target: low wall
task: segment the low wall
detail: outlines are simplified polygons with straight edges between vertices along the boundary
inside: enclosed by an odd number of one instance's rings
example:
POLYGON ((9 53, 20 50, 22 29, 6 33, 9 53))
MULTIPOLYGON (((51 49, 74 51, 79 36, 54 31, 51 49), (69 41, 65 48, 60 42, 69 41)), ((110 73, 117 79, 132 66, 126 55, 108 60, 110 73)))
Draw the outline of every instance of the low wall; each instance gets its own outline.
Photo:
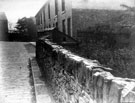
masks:
POLYGON ((135 80, 126 78, 121 78, 115 77, 110 73, 111 69, 103 67, 95 60, 89 60, 76 55, 75 55, 69 51, 60 46, 53 43, 46 39, 41 40, 37 41, 36 50, 36 54, 38 62, 41 67, 41 70, 51 87, 54 92, 53 94, 55 99, 58 103, 135 103, 135 80))

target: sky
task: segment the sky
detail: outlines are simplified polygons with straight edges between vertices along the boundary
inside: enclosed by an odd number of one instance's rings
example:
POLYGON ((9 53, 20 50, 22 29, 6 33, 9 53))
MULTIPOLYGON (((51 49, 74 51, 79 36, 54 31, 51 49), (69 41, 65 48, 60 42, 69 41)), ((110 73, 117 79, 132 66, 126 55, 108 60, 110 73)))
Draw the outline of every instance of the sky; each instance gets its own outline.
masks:
POLYGON ((0 0, 0 12, 5 12, 9 22, 13 22, 13 23, 17 22, 18 19, 26 16, 27 17, 35 16, 36 14, 42 6, 47 0, 0 0))
MULTIPOLYGON (((48 0, 0 0, 0 13, 1 11, 5 12, 9 22, 13 22, 13 23, 17 22, 18 19, 27 16, 25 17, 35 16, 36 14, 39 10, 46 2, 48 0)), ((120 4, 126 4, 130 6, 131 6, 135 5, 135 0, 76 0, 72 0, 73 7, 82 7, 83 4, 84 4, 86 8, 96 9, 96 8, 100 9, 98 8, 109 9, 107 8, 114 9, 120 9, 120 4), (83 1, 83 3, 81 2, 83 1)))
POLYGON ((75 4, 73 6, 73 8, 79 7, 82 8, 97 9, 115 9, 113 10, 124 9, 119 5, 124 4, 130 6, 135 6, 135 0, 77 0, 77 3, 76 0, 72 0, 74 1, 71 3, 75 4))

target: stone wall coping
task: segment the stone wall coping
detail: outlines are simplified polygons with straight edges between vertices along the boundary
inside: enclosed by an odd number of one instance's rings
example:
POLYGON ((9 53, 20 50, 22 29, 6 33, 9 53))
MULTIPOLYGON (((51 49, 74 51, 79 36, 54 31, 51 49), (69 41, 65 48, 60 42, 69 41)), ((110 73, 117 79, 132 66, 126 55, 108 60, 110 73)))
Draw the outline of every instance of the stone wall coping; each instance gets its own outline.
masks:
POLYGON ((83 64, 85 68, 90 70, 93 71, 97 68, 99 68, 99 70, 96 70, 95 74, 94 72, 94 76, 99 76, 105 80, 108 81, 108 80, 112 80, 112 84, 113 83, 117 86, 122 90, 122 97, 124 97, 130 93, 130 92, 135 93, 135 79, 126 78, 116 77, 115 77, 109 72, 113 69, 105 67, 104 67, 96 60, 92 60, 81 57, 77 55, 76 55, 68 50, 64 49, 63 47, 51 42, 47 39, 44 40, 44 41, 46 44, 51 46, 55 52, 60 53, 64 55, 65 55, 66 58, 70 59, 75 62, 79 62, 83 64))

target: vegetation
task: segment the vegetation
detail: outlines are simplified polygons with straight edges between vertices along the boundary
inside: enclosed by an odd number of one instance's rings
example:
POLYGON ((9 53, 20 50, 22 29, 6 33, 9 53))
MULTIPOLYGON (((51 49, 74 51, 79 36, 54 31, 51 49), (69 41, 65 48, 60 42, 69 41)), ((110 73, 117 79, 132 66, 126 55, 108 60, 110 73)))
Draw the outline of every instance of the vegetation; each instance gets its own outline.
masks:
POLYGON ((17 39, 18 37, 20 41, 32 41, 36 39, 36 24, 35 26, 33 18, 28 18, 24 17, 20 19, 19 19, 16 26, 17 32, 19 34, 13 35, 12 34, 13 38, 15 35, 17 39))
POLYGON ((82 41, 80 47, 80 48, 82 48, 77 50, 80 55, 87 58, 95 60, 97 60, 102 64, 105 66, 109 67, 113 69, 114 73, 115 76, 128 77, 132 78, 135 77, 134 63, 135 63, 134 59, 135 59, 134 55, 135 51, 131 48, 130 49, 130 44, 129 42, 123 43, 123 42, 121 43, 117 41, 117 37, 122 35, 123 37, 128 39, 129 38, 131 33, 130 30, 131 29, 125 28, 121 30, 120 29, 121 27, 117 25, 119 28, 113 27, 110 26, 110 24, 102 23, 103 24, 98 24, 94 26, 88 28, 87 32, 89 32, 89 34, 83 34, 86 35, 81 38, 82 41), (117 30, 118 29, 120 30, 117 30))
MULTIPOLYGON (((79 38, 81 42, 80 47, 80 48, 76 50, 72 50, 82 56, 90 59, 97 60, 103 65, 107 67, 109 67, 113 69, 113 75, 122 77, 135 78, 135 67, 134 69, 135 63, 135 49, 131 47, 130 46, 130 42, 131 34, 133 34, 133 32, 131 30, 132 26, 135 25, 135 20, 134 22, 135 14, 134 16, 132 12, 130 15, 130 10, 122 11, 114 11, 108 10, 110 11, 104 10, 89 10, 88 19, 91 21, 89 25, 89 28, 85 29, 83 27, 83 31, 81 28, 80 35, 84 35, 79 38), (99 13, 102 12, 101 14, 99 13)), ((83 23, 80 24, 82 24, 81 27, 82 28, 83 23)), ((78 30, 78 34, 79 36, 79 32, 78 30)), ((82 16, 85 17, 87 16, 82 16)))

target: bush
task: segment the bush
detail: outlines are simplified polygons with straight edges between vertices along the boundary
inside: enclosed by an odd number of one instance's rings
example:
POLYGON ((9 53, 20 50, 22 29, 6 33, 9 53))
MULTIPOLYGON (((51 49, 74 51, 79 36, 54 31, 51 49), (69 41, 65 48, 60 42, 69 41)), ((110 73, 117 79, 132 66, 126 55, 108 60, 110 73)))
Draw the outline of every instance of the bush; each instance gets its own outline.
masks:
POLYGON ((80 55, 87 58, 97 60, 103 65, 109 67, 113 69, 113 72, 115 76, 117 76, 133 78, 135 77, 134 62, 134 49, 131 49, 125 46, 128 46, 123 43, 124 46, 120 47, 119 46, 117 42, 117 38, 115 38, 119 35, 120 37, 121 35, 127 38, 131 37, 130 36, 130 29, 126 28, 122 28, 120 25, 114 26, 109 25, 111 24, 98 24, 92 27, 88 28, 89 33, 87 37, 84 33, 85 36, 81 38, 83 40, 81 40, 82 42, 79 49, 77 50, 80 55))

